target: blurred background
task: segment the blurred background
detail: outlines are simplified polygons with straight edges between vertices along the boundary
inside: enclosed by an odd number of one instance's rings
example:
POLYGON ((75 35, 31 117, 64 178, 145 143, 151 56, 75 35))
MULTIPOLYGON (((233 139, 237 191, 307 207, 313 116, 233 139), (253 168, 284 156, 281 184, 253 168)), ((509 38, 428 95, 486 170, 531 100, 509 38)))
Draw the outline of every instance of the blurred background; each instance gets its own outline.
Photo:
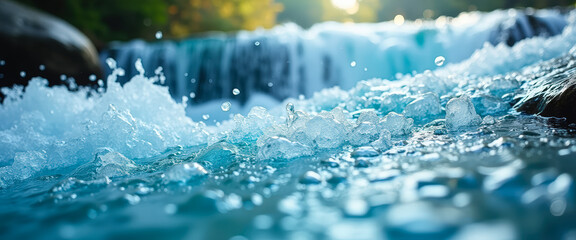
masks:
POLYGON ((328 21, 349 22, 375 22, 392 20, 396 15, 401 15, 406 19, 431 19, 442 15, 455 16, 464 11, 490 11, 495 9, 516 8, 544 8, 562 6, 574 6, 576 0, 404 0, 400 1, 396 0, 121 0, 19 0, 19 2, 55 15, 67 21, 79 29, 91 39, 98 49, 105 47, 108 42, 116 40, 123 41, 133 39, 153 40, 158 37, 157 32, 161 30, 163 38, 181 38, 212 31, 223 31, 254 30, 260 28, 269 28, 285 22, 293 22, 306 29, 318 22, 328 21))

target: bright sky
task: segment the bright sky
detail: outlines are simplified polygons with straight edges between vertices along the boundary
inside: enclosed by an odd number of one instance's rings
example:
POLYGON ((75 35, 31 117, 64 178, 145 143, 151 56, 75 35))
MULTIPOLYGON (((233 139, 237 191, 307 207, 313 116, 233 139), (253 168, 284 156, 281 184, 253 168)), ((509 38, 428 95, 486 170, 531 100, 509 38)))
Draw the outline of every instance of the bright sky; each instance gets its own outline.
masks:
POLYGON ((359 5, 357 0, 331 0, 331 3, 337 8, 339 8, 345 10, 347 13, 352 14, 356 13, 358 10, 359 5))

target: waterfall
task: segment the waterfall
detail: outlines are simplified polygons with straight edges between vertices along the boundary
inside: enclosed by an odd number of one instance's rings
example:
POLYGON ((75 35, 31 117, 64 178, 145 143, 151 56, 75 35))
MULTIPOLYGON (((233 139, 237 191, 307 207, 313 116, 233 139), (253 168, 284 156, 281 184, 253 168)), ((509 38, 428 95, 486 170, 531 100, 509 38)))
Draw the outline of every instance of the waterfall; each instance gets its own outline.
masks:
POLYGON ((523 39, 538 36, 551 36, 561 33, 566 23, 566 17, 560 11, 552 10, 526 11, 514 10, 499 10, 488 13, 465 13, 455 18, 440 17, 434 21, 417 21, 409 24, 397 25, 391 22, 354 24, 328 22, 315 25, 311 29, 305 30, 294 24, 284 24, 269 30, 243 31, 233 34, 217 33, 180 40, 165 40, 154 42, 138 40, 122 43, 115 43, 101 53, 101 61, 113 57, 126 72, 126 76, 119 81, 124 82, 137 73, 134 63, 141 58, 148 77, 157 74, 150 70, 160 67, 167 80, 161 84, 168 86, 173 97, 179 99, 186 95, 194 104, 214 99, 231 98, 244 102, 255 93, 265 93, 277 99, 307 95, 327 87, 337 86, 349 90, 357 81, 374 78, 395 79, 400 74, 409 74, 439 67, 433 60, 439 56, 444 57, 446 64, 459 62, 469 57, 477 49, 487 43, 495 45, 501 43, 511 45, 523 39), (239 88, 243 94, 233 97, 233 88, 239 88))

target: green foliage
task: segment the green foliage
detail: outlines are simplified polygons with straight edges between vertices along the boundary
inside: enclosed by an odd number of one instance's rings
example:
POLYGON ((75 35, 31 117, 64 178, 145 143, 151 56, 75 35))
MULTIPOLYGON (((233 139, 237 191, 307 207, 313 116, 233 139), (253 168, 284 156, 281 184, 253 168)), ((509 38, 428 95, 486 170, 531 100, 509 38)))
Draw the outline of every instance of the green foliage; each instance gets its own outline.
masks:
POLYGON ((22 2, 62 18, 81 30, 99 46, 113 40, 127 40, 137 38, 152 40, 156 31, 162 30, 165 37, 179 38, 207 31, 222 31, 253 30, 260 27, 269 28, 280 22, 294 22, 305 28, 322 21, 365 22, 387 21, 393 19, 395 15, 402 14, 406 19, 435 18, 441 15, 455 16, 464 11, 474 10, 489 11, 499 8, 522 7, 532 7, 539 8, 574 5, 575 0, 381 0, 358 0, 357 8, 345 10, 335 7, 330 0, 19 0, 22 2))
POLYGON ((81 30, 98 46, 113 40, 127 40, 135 38, 140 38, 151 39, 154 35, 153 33, 159 29, 167 23, 166 6, 165 0, 49 0, 20 0, 19 2, 30 5, 36 8, 62 18, 81 30))

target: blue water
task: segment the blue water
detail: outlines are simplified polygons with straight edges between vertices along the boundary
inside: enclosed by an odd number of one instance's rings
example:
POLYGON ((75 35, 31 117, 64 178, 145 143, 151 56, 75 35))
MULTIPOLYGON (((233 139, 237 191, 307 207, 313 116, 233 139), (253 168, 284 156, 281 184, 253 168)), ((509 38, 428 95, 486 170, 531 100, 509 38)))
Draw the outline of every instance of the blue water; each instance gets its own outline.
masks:
MULTIPOLYGON (((259 107, 214 125, 192 120, 186 111, 197 106, 175 101, 168 88, 158 84, 170 77, 136 61, 128 82, 122 85, 116 80, 127 73, 113 59, 108 60, 111 71, 104 88, 95 93, 87 89, 71 93, 64 87, 47 87, 43 79, 35 79, 24 89, 4 90, 11 96, 0 108, 0 235, 3 239, 417 239, 570 239, 576 237, 574 185, 576 142, 575 130, 560 120, 518 113, 510 106, 514 98, 523 94, 529 81, 547 74, 571 69, 574 65, 576 37, 573 13, 566 17, 567 25, 559 36, 529 38, 510 47, 505 44, 494 46, 487 44, 460 63, 448 61, 435 70, 384 79, 379 78, 358 82, 347 88, 326 88, 302 98, 289 98, 268 109, 259 107)), ((204 114, 213 115, 223 111, 218 103, 204 114)), ((436 54, 431 54, 420 61, 435 64, 436 54)), ((241 95, 249 90, 240 88, 241 95)))

